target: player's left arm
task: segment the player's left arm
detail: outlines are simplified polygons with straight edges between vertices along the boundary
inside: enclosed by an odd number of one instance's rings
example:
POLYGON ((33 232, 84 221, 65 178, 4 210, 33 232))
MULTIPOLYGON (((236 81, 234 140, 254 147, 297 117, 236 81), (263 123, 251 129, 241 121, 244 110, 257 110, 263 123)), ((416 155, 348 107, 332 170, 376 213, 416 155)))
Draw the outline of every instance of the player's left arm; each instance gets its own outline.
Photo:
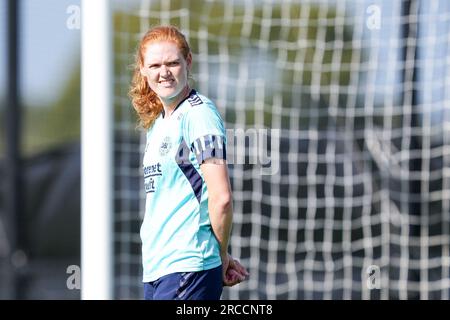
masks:
POLYGON ((248 273, 244 267, 236 260, 231 257, 228 253, 228 247, 232 225, 232 196, 227 166, 225 160, 214 158, 208 158, 200 167, 203 173, 208 190, 208 206, 210 219, 212 228, 220 246, 220 253, 222 261, 223 273, 223 283, 227 286, 232 286, 244 280, 248 273))
POLYGON ((232 196, 227 167, 225 160, 214 158, 208 158, 204 162, 200 167, 203 174, 208 190, 208 206, 211 224, 215 235, 220 245, 220 254, 222 258, 227 254, 233 216, 232 209, 232 196))

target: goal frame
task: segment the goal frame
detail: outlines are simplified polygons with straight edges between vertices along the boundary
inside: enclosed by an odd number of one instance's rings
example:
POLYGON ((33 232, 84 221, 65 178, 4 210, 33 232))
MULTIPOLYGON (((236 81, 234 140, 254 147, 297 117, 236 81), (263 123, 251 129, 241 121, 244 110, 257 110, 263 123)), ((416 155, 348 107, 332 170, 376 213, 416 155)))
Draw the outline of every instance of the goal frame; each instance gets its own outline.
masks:
POLYGON ((81 45, 81 179, 81 299, 98 300, 113 299, 113 261, 112 257, 113 249, 113 180, 112 175, 113 155, 112 151, 113 115, 113 82, 112 77, 113 61, 111 4, 109 0, 98 0, 94 1, 82 0, 81 45))

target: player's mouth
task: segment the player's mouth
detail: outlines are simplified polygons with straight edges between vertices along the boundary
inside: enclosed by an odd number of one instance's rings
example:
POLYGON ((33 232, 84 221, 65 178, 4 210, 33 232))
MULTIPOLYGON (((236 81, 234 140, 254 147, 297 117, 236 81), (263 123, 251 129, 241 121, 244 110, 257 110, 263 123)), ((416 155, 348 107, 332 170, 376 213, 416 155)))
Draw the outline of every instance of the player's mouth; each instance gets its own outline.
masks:
POLYGON ((171 86, 174 82, 174 80, 170 79, 166 80, 163 80, 159 81, 159 84, 165 87, 167 87, 171 86))

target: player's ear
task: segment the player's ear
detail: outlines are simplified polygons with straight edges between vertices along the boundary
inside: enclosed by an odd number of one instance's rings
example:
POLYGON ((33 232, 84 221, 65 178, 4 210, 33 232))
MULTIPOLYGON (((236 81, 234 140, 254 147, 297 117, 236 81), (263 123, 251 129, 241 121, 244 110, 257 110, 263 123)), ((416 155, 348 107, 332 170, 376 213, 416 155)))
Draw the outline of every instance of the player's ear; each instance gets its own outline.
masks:
POLYGON ((145 82, 147 83, 147 77, 144 71, 144 67, 140 67, 140 73, 145 82))
POLYGON ((192 55, 189 51, 187 58, 186 59, 187 66, 188 72, 191 68, 192 62, 192 55))

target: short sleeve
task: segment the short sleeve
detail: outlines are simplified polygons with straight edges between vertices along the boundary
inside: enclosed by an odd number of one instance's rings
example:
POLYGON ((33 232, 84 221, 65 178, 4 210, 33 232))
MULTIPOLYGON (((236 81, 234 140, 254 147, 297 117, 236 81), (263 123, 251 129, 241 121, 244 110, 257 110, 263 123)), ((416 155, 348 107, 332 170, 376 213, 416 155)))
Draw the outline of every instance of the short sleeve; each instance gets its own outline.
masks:
POLYGON ((209 158, 214 158, 226 160, 226 134, 222 118, 214 105, 207 103, 204 103, 194 106, 185 114, 183 126, 183 136, 190 149, 196 156, 199 165, 209 158))

